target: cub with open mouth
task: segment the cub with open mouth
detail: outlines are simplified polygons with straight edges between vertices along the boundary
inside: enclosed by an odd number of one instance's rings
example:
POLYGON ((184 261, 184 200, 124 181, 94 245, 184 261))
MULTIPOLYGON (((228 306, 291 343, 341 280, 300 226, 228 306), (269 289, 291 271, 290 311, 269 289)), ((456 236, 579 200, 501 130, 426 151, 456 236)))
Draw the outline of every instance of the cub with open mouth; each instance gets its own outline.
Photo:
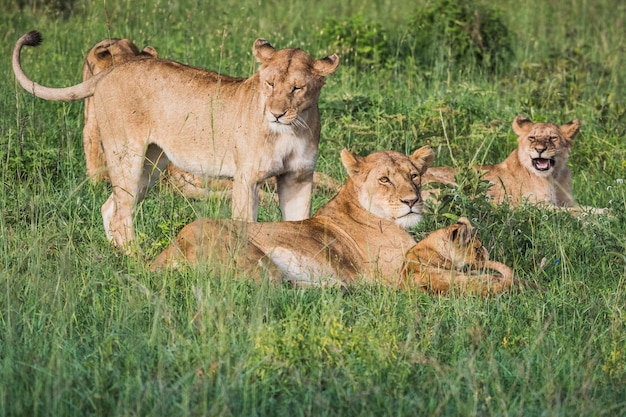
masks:
MULTIPOLYGON (((476 166, 477 170, 485 172, 482 178, 492 184, 487 192, 496 204, 507 202, 516 208, 526 201, 533 204, 546 204, 553 207, 562 207, 575 214, 585 211, 600 214, 605 210, 579 206, 574 199, 572 185, 572 175, 567 163, 574 140, 580 129, 580 123, 578 119, 562 125, 551 123, 536 123, 519 114, 512 123, 513 129, 518 136, 518 147, 503 161, 497 164, 476 166)), ((457 169, 449 167, 430 167, 423 177, 423 184, 432 183, 454 184, 457 169)), ((440 190, 433 184, 431 189, 423 189, 422 194, 423 199, 433 199, 440 190)))

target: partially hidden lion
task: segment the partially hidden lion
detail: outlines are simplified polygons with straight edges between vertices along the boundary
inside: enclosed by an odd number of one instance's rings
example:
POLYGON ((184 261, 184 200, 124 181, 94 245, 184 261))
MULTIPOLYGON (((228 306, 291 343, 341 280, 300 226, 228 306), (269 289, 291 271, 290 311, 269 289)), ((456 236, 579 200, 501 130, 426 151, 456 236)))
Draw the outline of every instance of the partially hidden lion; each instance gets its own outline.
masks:
POLYGON ((489 260, 489 254, 476 235, 476 231, 467 218, 461 217, 455 224, 433 232, 410 249, 406 254, 399 283, 402 288, 416 287, 430 293, 446 293, 453 292, 461 294, 472 294, 484 296, 509 291, 513 284, 513 272, 511 268, 499 262, 489 260))
POLYGON ((21 36, 14 49, 12 63, 16 79, 25 90, 43 99, 59 101, 78 100, 93 96, 95 113, 113 192, 102 208, 104 228, 108 239, 129 254, 135 238, 133 227, 133 211, 170 161, 183 170, 199 176, 233 178, 232 213, 234 218, 252 221, 257 219, 259 186, 268 178, 276 176, 279 202, 284 220, 300 220, 310 217, 313 177, 320 137, 319 96, 326 77, 335 72, 340 61, 336 54, 316 60, 300 49, 275 50, 265 39, 257 39, 253 45, 253 53, 260 66, 258 71, 249 78, 237 78, 159 58, 132 60, 113 66, 82 83, 67 88, 52 88, 39 85, 28 78, 20 66, 20 52, 23 46, 37 46, 43 41, 39 32, 33 31, 21 36))
MULTIPOLYGON (((136 45, 128 39, 110 38, 98 42, 90 49, 85 58, 82 73, 83 82, 115 65, 136 59, 157 58, 158 54, 155 48, 149 45, 140 51, 136 45)), ((84 108, 83 142, 86 159, 87 176, 94 182, 104 179, 108 179, 105 160, 101 142, 93 97, 85 97, 84 108)))
POLYGON ((372 282, 381 280, 389 285, 396 285, 405 254, 416 243, 406 229, 420 222, 423 202, 420 197, 421 177, 435 157, 430 147, 421 147, 409 157, 395 151, 379 151, 362 158, 344 149, 341 154, 341 160, 349 176, 346 182, 335 197, 322 207, 309 219, 298 221, 247 223, 230 220, 200 219, 189 224, 182 229, 174 242, 163 251, 151 264, 151 270, 180 267, 186 264, 230 265, 244 271, 243 275, 259 279, 267 272, 273 280, 313 285, 346 285, 360 279, 372 282))
MULTIPOLYGON (((155 48, 149 45, 140 51, 136 45, 128 39, 108 38, 97 43, 90 49, 85 58, 82 72, 83 82, 99 73, 117 64, 136 59, 157 58, 158 54, 155 48)), ((232 179, 209 179, 194 175, 179 168, 170 163, 162 174, 175 189, 187 197, 202 199, 212 196, 228 195, 232 190, 232 179)), ((95 112, 93 97, 86 97, 84 107, 84 118, 83 141, 86 158, 87 175, 94 183, 101 180, 109 180, 95 112)), ((337 181, 325 174, 315 171, 313 179, 315 189, 334 192, 341 186, 337 181)), ((276 188, 276 182, 274 177, 264 186, 274 192, 276 188)))
MULTIPOLYGON (((560 126, 552 123, 535 123, 522 115, 517 115, 512 124, 513 129, 518 136, 518 147, 503 161, 494 165, 480 165, 475 168, 484 172, 483 179, 489 181, 491 185, 487 192, 493 199, 494 203, 499 204, 506 201, 514 208, 525 202, 552 207, 560 207, 576 214, 586 211, 601 213, 603 209, 595 209, 578 205, 573 194, 572 175, 567 163, 574 140, 580 130, 580 121, 576 119, 560 126)), ((457 170, 450 167, 432 167, 425 174, 423 180, 425 184, 435 183, 454 184, 457 170)), ((425 189, 423 195, 425 199, 432 198, 437 192, 436 187, 434 191, 425 189)))

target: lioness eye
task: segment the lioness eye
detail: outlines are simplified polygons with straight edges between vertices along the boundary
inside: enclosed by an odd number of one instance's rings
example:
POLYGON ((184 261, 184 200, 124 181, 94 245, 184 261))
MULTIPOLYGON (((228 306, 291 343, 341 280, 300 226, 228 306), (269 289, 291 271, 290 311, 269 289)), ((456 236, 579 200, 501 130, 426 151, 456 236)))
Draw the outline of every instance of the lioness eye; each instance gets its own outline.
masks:
POLYGON ((419 174, 415 173, 412 173, 410 176, 411 180, 414 181, 418 179, 419 179, 419 174))
POLYGON ((387 184, 391 183, 390 179, 388 177, 384 176, 379 178, 379 182, 382 184, 387 184))
POLYGON ((293 92, 294 92, 298 91, 302 89, 302 87, 294 86, 293 88, 293 92))

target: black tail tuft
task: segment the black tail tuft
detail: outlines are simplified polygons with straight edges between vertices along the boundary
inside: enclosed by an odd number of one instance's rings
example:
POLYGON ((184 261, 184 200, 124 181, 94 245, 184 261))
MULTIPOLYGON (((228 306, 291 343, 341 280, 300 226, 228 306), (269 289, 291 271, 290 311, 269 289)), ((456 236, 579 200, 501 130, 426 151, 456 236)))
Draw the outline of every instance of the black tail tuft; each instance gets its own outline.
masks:
POLYGON ((42 35, 37 31, 32 31, 24 35, 24 45, 31 46, 35 47, 40 45, 42 43, 43 39, 42 35))

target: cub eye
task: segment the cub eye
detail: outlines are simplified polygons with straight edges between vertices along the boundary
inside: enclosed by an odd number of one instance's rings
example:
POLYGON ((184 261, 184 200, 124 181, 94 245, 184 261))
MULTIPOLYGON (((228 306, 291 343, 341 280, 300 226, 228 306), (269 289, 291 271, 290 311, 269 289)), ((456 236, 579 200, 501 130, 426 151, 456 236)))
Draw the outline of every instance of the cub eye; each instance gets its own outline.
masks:
POLYGON ((557 140, 557 137, 555 136, 550 136, 549 139, 550 142, 553 143, 557 140))
POLYGON ((390 184, 391 182, 389 178, 385 176, 379 178, 379 183, 384 184, 390 184))
POLYGON ((274 88, 274 83, 269 81, 266 81, 267 86, 271 87, 269 88, 274 88))
POLYGON ((412 181, 418 180, 420 176, 418 176, 420 175, 416 173, 412 173, 411 172, 410 177, 412 181))
POLYGON ((536 141, 536 137, 534 136, 529 136, 528 138, 531 142, 535 142, 536 141))
POLYGON ((303 87, 295 86, 294 86, 292 91, 295 92, 299 91, 303 89, 303 87))

